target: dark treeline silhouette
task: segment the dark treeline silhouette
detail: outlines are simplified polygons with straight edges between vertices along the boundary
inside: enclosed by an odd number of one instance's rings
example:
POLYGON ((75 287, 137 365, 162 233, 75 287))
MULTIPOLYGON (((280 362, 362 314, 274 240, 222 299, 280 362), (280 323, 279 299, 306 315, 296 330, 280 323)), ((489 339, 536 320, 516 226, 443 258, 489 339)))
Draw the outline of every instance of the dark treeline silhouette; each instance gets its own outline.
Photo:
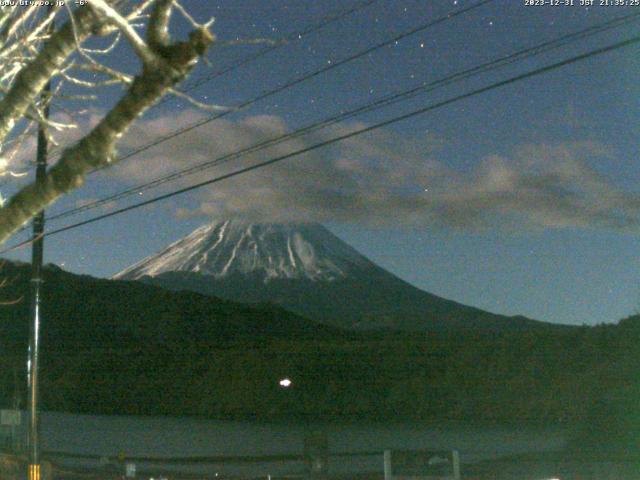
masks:
MULTIPOLYGON (((189 292, 171 292, 140 283, 104 280, 70 274, 54 267, 45 268, 42 335, 42 395, 43 409, 83 413, 191 416, 262 420, 313 420, 457 422, 480 424, 564 424, 574 432, 571 441, 577 448, 606 446, 618 452, 640 452, 640 316, 629 317, 615 325, 568 327, 550 325, 521 332, 445 331, 408 334, 395 332, 352 333, 322 326, 270 305, 250 307, 189 292), (280 387, 279 380, 287 377, 294 383, 288 388, 280 387)), ((28 299, 22 301, 0 306, 0 401, 4 407, 12 404, 17 376, 22 398, 28 326, 28 299)), ((28 289, 28 266, 6 263, 2 271, 9 283, 0 291, 4 301, 19 299, 28 289)))

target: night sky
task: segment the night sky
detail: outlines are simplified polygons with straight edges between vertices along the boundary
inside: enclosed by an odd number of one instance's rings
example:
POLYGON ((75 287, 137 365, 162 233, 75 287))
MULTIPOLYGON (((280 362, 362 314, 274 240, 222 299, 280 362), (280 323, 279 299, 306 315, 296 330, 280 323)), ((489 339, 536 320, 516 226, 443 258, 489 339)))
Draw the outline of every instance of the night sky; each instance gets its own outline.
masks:
MULTIPOLYGON (((613 322, 640 310, 640 189, 640 74, 640 51, 637 44, 463 100, 342 143, 134 211, 45 239, 45 260, 72 271, 106 278, 211 220, 233 216, 272 221, 319 221, 375 262, 422 289, 459 302, 502 314, 520 314, 546 321, 575 324, 613 322)), ((595 6, 526 6, 524 0, 497 0, 417 33, 154 148, 90 179, 81 190, 56 204, 48 214, 67 209, 339 113, 384 96, 420 85, 616 17, 640 12, 640 7, 595 6)), ((477 3, 465 0, 379 0, 318 31, 294 39, 263 56, 191 90, 199 101, 231 106, 430 21, 477 3)), ((201 173, 87 213, 48 224, 56 228, 365 126, 373 124, 521 73, 637 35, 640 20, 512 65, 418 96, 388 108, 358 116, 322 132, 201 173)), ((359 2, 326 0, 183 1, 183 5, 199 22, 215 15, 213 30, 222 43, 242 39, 283 39, 359 2)), ((122 153, 210 114, 175 98, 149 111, 123 143, 122 153)), ((267 45, 215 46, 207 55, 211 65, 199 65, 184 87, 261 50, 267 45)), ((135 73, 138 64, 123 54, 112 65, 135 73)), ((107 99, 92 107, 95 116, 120 94, 111 90, 107 99)), ((178 19, 173 30, 183 35, 186 25, 178 19)), ((29 258, 27 249, 12 258, 29 258)), ((18 234, 8 245, 26 237, 18 234)))

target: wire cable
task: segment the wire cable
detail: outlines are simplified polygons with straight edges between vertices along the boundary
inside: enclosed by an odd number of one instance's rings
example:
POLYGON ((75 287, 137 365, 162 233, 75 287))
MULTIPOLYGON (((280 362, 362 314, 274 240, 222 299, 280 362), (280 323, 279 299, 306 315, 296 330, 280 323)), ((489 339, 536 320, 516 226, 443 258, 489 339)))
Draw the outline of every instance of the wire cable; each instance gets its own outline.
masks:
MULTIPOLYGON (((356 4, 350 8, 341 12, 326 17, 319 22, 310 26, 303 30, 295 32, 285 37, 284 40, 243 58, 222 70, 207 75, 200 79, 194 79, 193 84, 185 88, 184 92, 192 90, 211 80, 219 77, 262 57, 263 56, 286 45, 290 41, 295 41, 302 37, 319 30, 329 25, 363 9, 375 3, 378 0, 367 0, 356 4)), ((159 103, 165 102, 164 99, 159 103)), ((168 99, 171 97, 164 97, 168 99)))
MULTIPOLYGON (((118 158, 117 164, 140 153, 187 132, 244 109, 256 103, 300 84, 334 69, 358 59, 396 42, 479 8, 496 0, 482 0, 470 6, 450 12, 435 19, 408 30, 389 39, 378 43, 359 52, 320 68, 295 79, 289 81, 271 90, 266 91, 250 99, 243 102, 230 110, 216 114, 159 138, 118 158)), ((90 174, 95 173, 111 166, 111 164, 94 169, 90 174)))
MULTIPOLYGON (((426 106, 402 115, 323 141, 302 149, 280 156, 183 188, 101 215, 57 229, 46 232, 44 236, 51 236, 90 224, 151 204, 188 192, 271 165, 368 132, 394 124, 490 91, 527 79, 541 75, 581 61, 626 47, 640 43, 640 35, 597 49, 542 67, 509 78, 426 106)), ((31 238, 7 249, 0 251, 0 255, 32 242, 31 238)))
POLYGON ((241 157, 302 136, 327 127, 349 118, 391 105, 486 72, 494 70, 551 50, 559 48, 568 44, 619 26, 640 19, 640 12, 614 19, 607 22, 524 49, 472 68, 452 74, 440 79, 427 83, 422 83, 414 88, 386 96, 351 110, 311 124, 298 129, 293 132, 275 137, 201 163, 135 186, 89 203, 82 206, 63 211, 49 217, 49 221, 54 221, 100 207, 105 204, 122 199, 134 194, 138 194, 172 181, 188 176, 241 157))
POLYGON ((353 61, 417 33, 428 29, 479 8, 496 0, 481 0, 473 5, 452 11, 435 19, 410 29, 343 59, 299 77, 271 90, 262 93, 240 104, 234 109, 213 115, 157 139, 119 157, 116 161, 93 170, 88 174, 96 173, 132 157, 160 144, 204 125, 246 108, 255 103, 300 84, 333 69, 353 61))
MULTIPOLYGON (((187 93, 197 88, 210 81, 220 77, 254 61, 274 51, 287 45, 292 41, 296 41, 307 35, 320 30, 333 23, 339 21, 348 16, 366 8, 379 0, 366 0, 355 4, 349 8, 324 17, 318 22, 309 26, 302 30, 294 32, 286 36, 283 40, 276 43, 253 54, 248 55, 220 70, 208 74, 199 79, 195 79, 193 83, 180 90, 181 93, 187 93)), ((175 98, 170 95, 164 97, 151 108, 155 108, 175 98)), ((59 154, 61 147, 51 151, 51 155, 59 154)))

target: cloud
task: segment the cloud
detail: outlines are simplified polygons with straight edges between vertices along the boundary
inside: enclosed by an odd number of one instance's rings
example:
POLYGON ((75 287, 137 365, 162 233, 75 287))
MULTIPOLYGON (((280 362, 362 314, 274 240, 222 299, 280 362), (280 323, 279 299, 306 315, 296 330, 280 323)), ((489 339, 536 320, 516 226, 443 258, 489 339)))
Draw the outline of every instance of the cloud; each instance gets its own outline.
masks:
MULTIPOLYGON (((465 171, 450 168, 444 160, 439 158, 442 140, 428 135, 410 136, 387 130, 377 130, 207 187, 196 194, 199 206, 193 209, 178 208, 175 213, 180 218, 201 215, 217 218, 240 217, 255 221, 333 221, 365 223, 369 225, 442 226, 473 229, 500 226, 510 228, 555 228, 568 227, 634 229, 638 227, 640 216, 640 197, 621 189, 611 180, 591 166, 597 159, 614 155, 606 146, 592 142, 522 145, 507 156, 493 155, 477 159, 475 168, 465 171)), ((165 143, 125 163, 111 174, 128 183, 144 182, 221 156, 290 131, 283 119, 275 116, 254 116, 235 122, 218 120, 165 143)), ((361 128, 363 124, 351 123, 337 126, 236 159, 171 184, 166 188, 177 188, 268 159, 283 155, 361 128)), ((138 123, 125 141, 126 148, 136 148, 179 127, 201 120, 200 112, 186 111, 172 118, 162 117, 138 123)))
POLYGON ((553 228, 570 227, 628 229, 635 229, 639 226, 638 194, 623 191, 616 187, 611 180, 591 167, 588 160, 611 154, 604 146, 589 142, 578 142, 556 145, 532 144, 519 147, 510 158, 496 156, 486 157, 472 173, 456 177, 454 173, 449 176, 445 191, 439 191, 434 200, 435 209, 440 211, 440 219, 452 225, 462 227, 507 224, 518 226, 553 228))

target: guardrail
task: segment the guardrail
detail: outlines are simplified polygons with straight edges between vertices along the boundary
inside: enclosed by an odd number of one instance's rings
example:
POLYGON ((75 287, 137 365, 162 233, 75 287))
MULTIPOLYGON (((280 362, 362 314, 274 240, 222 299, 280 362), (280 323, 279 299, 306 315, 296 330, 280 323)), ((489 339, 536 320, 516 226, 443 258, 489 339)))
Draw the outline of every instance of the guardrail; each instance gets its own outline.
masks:
MULTIPOLYGON (((75 480, 90 479, 111 480, 129 478, 164 480, 186 480, 263 479, 267 480, 309 478, 317 479, 330 478, 335 479, 374 478, 383 479, 383 465, 384 451, 380 450, 341 452, 319 451, 307 448, 305 453, 243 456, 222 455, 175 457, 140 456, 121 454, 108 456, 57 451, 42 451, 43 463, 43 480, 75 480), (329 475, 329 466, 338 464, 343 465, 361 458, 374 459, 374 468, 346 473, 333 473, 329 475), (231 467, 250 467, 245 474, 223 473, 231 467), (282 473, 282 466, 290 466, 286 473, 282 473)), ((3 454, 14 467, 8 476, 0 474, 0 480, 20 480, 20 465, 26 465, 26 458, 18 455, 3 454)))

